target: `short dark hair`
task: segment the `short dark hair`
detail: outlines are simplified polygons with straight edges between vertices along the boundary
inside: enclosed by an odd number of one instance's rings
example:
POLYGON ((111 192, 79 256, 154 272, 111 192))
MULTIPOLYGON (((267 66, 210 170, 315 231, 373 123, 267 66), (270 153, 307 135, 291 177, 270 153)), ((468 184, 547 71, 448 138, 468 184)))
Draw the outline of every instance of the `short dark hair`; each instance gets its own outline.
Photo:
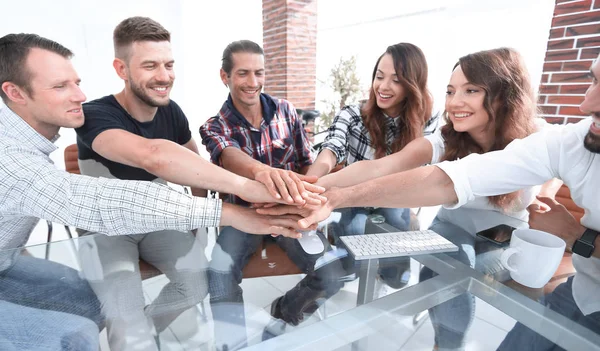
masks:
POLYGON ((132 43, 139 41, 153 41, 157 42, 164 41, 170 41, 170 32, 157 22, 147 17, 136 16, 128 18, 119 23, 114 30, 113 35, 114 48, 115 52, 115 57, 122 59, 127 60, 129 55, 129 50, 127 50, 132 43))
MULTIPOLYGON (((56 42, 35 34, 20 33, 18 34, 9 34, 0 38, 0 86, 6 82, 11 82, 24 89, 30 96, 32 93, 30 84, 32 75, 26 66, 26 60, 31 48, 38 48, 56 53, 68 59, 72 57, 73 53, 67 48, 56 42)), ((0 96, 5 103, 8 103, 8 98, 0 88, 0 96)))
POLYGON ((233 54, 241 52, 248 53, 252 53, 257 54, 264 55, 264 52, 261 46, 254 42, 249 40, 239 40, 231 43, 227 46, 223 52, 222 61, 222 68, 229 76, 233 68, 233 54))

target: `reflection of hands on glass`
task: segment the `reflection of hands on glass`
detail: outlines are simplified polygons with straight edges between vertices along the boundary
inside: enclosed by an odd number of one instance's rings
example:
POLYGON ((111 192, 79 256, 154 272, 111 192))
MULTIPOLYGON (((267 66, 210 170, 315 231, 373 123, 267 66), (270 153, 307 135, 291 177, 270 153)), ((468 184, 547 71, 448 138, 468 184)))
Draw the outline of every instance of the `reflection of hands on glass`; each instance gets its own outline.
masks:
POLYGON ((535 229, 547 232, 555 235, 565 240, 567 244, 567 248, 571 248, 575 240, 579 239, 585 230, 566 208, 566 207, 549 197, 537 196, 537 200, 542 204, 532 203, 527 209, 529 213, 529 225, 531 229, 535 229))
POLYGON ((318 177, 302 175, 291 171, 273 168, 269 167, 265 167, 254 174, 254 179, 259 182, 265 185, 268 191, 277 202, 302 205, 306 203, 313 204, 320 204, 323 199, 318 195, 325 191, 325 188, 312 184, 317 181, 318 177))
MULTIPOLYGON (((224 204, 221 225, 228 225, 247 233, 263 235, 271 235, 276 236, 281 235, 292 238, 300 238, 301 234, 297 230, 306 228, 300 228, 299 221, 302 217, 296 214, 284 214, 280 216, 268 216, 257 213, 254 209, 246 208, 239 206, 228 204, 224 204)), ((316 224, 312 228, 316 228, 316 224)))

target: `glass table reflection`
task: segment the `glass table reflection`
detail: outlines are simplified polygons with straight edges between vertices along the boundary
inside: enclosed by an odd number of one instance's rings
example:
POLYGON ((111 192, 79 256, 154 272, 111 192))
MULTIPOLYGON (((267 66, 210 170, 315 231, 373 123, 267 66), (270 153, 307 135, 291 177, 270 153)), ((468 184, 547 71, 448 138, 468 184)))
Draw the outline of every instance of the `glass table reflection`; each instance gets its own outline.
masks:
MULTIPOLYGON (((430 308, 467 292, 476 297, 476 313, 486 313, 495 317, 485 320, 476 318, 468 333, 468 349, 495 350, 515 321, 519 321, 544 337, 567 350, 600 350, 600 336, 573 321, 547 308, 531 296, 527 290, 508 286, 476 271, 445 254, 411 256, 411 266, 415 267, 409 286, 380 298, 376 293, 377 260, 364 261, 358 267, 358 280, 347 284, 345 288, 327 302, 311 317, 297 327, 287 328, 283 335, 262 342, 261 335, 266 325, 270 323, 268 291, 280 285, 291 286, 301 279, 293 276, 281 277, 266 281, 261 278, 245 279, 243 283, 249 345, 249 350, 432 350, 434 341, 431 323, 425 312, 424 318, 414 325, 415 317, 430 308), (414 276, 420 267, 427 267, 436 272, 437 276, 421 282, 414 276), (490 329, 500 330, 496 333, 485 332, 490 329)), ((213 350, 213 330, 221 326, 213 324, 209 303, 207 297, 202 303, 182 313, 160 337, 161 350, 181 350, 192 349, 213 350)), ((74 239, 26 247, 22 249, 0 252, 5 257, 13 255, 27 255, 41 259, 49 252, 49 260, 68 266, 79 272, 86 263, 78 250, 94 236, 85 236, 74 239)), ((142 286, 146 303, 150 303, 168 280, 163 274, 144 280, 142 286)), ((380 232, 395 231, 394 227, 384 224, 377 224, 380 232)), ((101 337, 102 350, 108 350, 106 343, 101 337)), ((208 254, 212 248, 210 244, 206 250, 208 254)), ((283 292, 287 287, 281 286, 283 292)))

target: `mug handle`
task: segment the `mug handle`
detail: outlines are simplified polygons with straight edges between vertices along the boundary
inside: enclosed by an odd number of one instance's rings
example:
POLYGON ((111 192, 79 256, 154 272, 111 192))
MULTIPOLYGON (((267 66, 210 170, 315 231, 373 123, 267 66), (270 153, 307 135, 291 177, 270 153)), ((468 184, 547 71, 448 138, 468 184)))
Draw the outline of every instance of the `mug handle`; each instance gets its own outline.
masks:
POLYGON ((517 272, 517 270, 509 265, 508 262, 509 259, 512 255, 517 254, 521 252, 521 250, 517 248, 509 248, 503 252, 500 259, 501 259, 502 264, 505 268, 511 272, 517 272))

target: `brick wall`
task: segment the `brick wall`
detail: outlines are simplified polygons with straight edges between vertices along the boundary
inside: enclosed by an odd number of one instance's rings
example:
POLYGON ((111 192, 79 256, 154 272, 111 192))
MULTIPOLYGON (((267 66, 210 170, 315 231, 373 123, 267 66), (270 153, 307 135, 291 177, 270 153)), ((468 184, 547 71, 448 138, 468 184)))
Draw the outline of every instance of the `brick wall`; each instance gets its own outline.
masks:
POLYGON ((590 66, 600 51, 600 0, 578 0, 574 1, 562 0, 556 0, 555 8, 551 26, 539 92, 539 101, 543 116, 551 123, 565 123, 576 122, 585 116, 579 109, 579 105, 583 100, 585 92, 591 81, 588 75, 590 66))
POLYGON ((315 105, 316 70, 317 4, 317 0, 263 0, 263 44, 265 52, 266 81, 264 89, 268 94, 289 100, 296 108, 309 109, 314 109, 315 105))

